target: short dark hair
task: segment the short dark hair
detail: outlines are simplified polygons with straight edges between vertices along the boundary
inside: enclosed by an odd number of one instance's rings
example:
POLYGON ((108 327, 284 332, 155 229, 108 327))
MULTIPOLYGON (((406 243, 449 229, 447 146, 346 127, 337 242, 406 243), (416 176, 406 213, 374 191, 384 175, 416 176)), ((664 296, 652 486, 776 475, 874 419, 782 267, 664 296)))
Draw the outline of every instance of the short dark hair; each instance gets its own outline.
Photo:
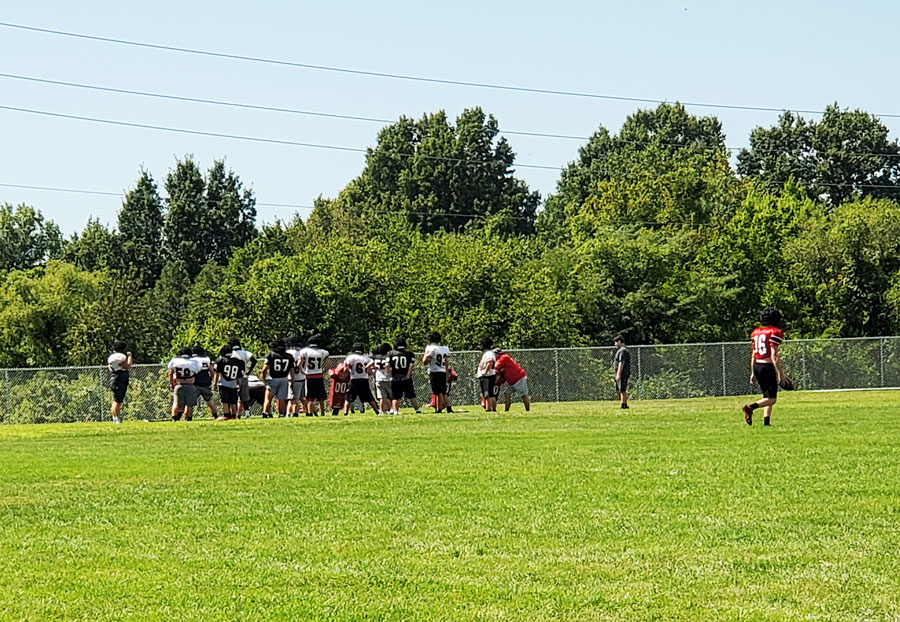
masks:
POLYGON ((270 347, 273 351, 278 352, 284 351, 286 347, 285 341, 281 339, 277 339, 270 342, 270 347))
POLYGON ((379 354, 386 355, 389 351, 390 353, 391 348, 390 344, 386 343, 382 343, 379 347, 379 354))
POLYGON ((407 340, 403 337, 399 337, 395 340, 394 347, 398 349, 401 348, 405 348, 407 345, 407 340))
POLYGON ((112 352, 119 353, 127 353, 127 344, 123 341, 114 341, 111 347, 112 352))
POLYGON ((430 332, 427 338, 430 343, 440 343, 441 341, 441 335, 440 333, 436 331, 431 331, 433 332, 430 332))
POLYGON ((614 339, 614 343, 625 343, 625 340, 623 336, 621 335, 617 335, 614 339))
POLYGON ((318 334, 314 334, 309 337, 308 341, 309 345, 321 346, 323 341, 321 335, 318 334))
POLYGON ((195 344, 192 348, 192 355, 197 356, 207 356, 207 351, 199 344, 195 344))
POLYGON ((230 337, 227 343, 227 346, 233 349, 242 348, 241 343, 239 339, 235 337, 230 337))
POLYGON ((760 317, 760 323, 765 326, 780 327, 782 323, 783 318, 780 310, 774 307, 768 307, 761 312, 760 317))
POLYGON ((228 357, 233 351, 231 347, 227 344, 220 349, 219 354, 220 357, 228 357))
POLYGON ((364 349, 364 345, 360 342, 355 342, 352 347, 352 351, 358 353, 362 353, 364 349))
POLYGON ((192 356, 193 352, 191 347, 182 347, 177 352, 178 356, 187 357, 188 357, 192 356))
POLYGON ((483 337, 480 342, 480 346, 482 350, 487 350, 492 349, 493 345, 493 339, 489 337, 483 337))
POLYGON ((299 335, 294 334, 287 339, 287 345, 291 347, 296 347, 300 346, 303 342, 303 338, 299 335))

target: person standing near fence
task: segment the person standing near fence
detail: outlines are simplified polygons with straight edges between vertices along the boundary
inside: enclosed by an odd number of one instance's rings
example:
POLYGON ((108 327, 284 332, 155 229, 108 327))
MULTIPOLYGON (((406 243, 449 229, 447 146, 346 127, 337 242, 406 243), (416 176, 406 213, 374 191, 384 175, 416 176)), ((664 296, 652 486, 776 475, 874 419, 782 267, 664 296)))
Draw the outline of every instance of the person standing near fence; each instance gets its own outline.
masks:
POLYGON ((168 363, 170 387, 173 391, 173 399, 171 413, 172 420, 177 421, 184 417, 185 422, 192 420, 193 410, 197 403, 199 394, 194 384, 196 375, 200 372, 200 365, 192 357, 192 348, 182 348, 174 358, 168 363))
POLYGON ((294 376, 289 389, 288 402, 288 416, 299 417, 301 412, 306 413, 305 395, 306 383, 306 377, 302 370, 302 360, 301 351, 305 344, 303 338, 298 335, 294 335, 288 341, 288 348, 287 352, 293 357, 295 362, 294 369, 294 376))
POLYGON ((395 341, 394 348, 387 355, 389 362, 392 377, 391 384, 392 408, 395 413, 399 412, 400 403, 401 399, 409 399, 417 415, 422 413, 416 396, 412 373, 414 367, 415 353, 407 351, 407 342, 405 338, 401 337, 395 341))
POLYGON ((195 378, 195 386, 200 396, 206 403, 213 418, 218 416, 216 407, 213 396, 212 379, 212 375, 215 370, 212 362, 205 348, 199 345, 195 345, 192 349, 192 359, 196 361, 200 367, 200 369, 195 378))
POLYGON ((771 307, 763 310, 760 316, 761 325, 751 333, 751 370, 750 383, 759 385, 763 398, 751 404, 741 406, 747 425, 752 425, 752 413, 762 407, 765 427, 771 425, 772 409, 777 400, 779 385, 785 377, 779 352, 780 347, 784 340, 781 312, 777 308, 771 307))
POLYGON ((249 416, 251 405, 251 401, 249 381, 249 376, 252 374, 257 361, 255 357, 250 351, 243 349, 240 341, 236 339, 231 339, 228 344, 232 349, 235 355, 243 361, 245 365, 244 375, 241 379, 239 385, 239 397, 242 410, 249 416))
POLYGON ((261 379, 267 383, 268 390, 264 400, 262 418, 271 418, 271 401, 275 401, 278 412, 283 418, 287 413, 289 388, 294 379, 294 368, 296 364, 294 357, 287 352, 284 340, 275 340, 270 345, 271 350, 264 362, 260 375, 261 379))
POLYGON ((133 356, 127 349, 126 343, 117 340, 112 346, 112 352, 108 358, 107 364, 110 374, 109 387, 113 395, 113 400, 111 410, 111 417, 114 424, 121 424, 121 411, 129 383, 130 371, 133 365, 133 356))
POLYGON ((215 367, 214 380, 218 387, 223 409, 223 415, 222 419, 227 420, 236 419, 238 415, 238 389, 240 382, 244 375, 245 364, 242 359, 238 358, 229 346, 224 346, 220 351, 215 367))
POLYGON ((512 393, 519 395, 525 408, 526 412, 530 411, 531 402, 528 388, 527 373, 507 352, 499 351, 495 366, 498 376, 498 386, 501 382, 506 383, 507 387, 505 391, 505 411, 509 411, 511 406, 512 393))
POLYGON ((485 410, 489 412, 496 412, 497 396, 495 392, 496 382, 496 373, 495 365, 497 361, 497 356, 493 349, 493 339, 486 337, 481 340, 480 344, 483 354, 477 369, 477 377, 479 381, 483 403, 485 410))
POLYGON ((432 393, 435 397, 434 406, 437 413, 442 412, 445 408, 450 412, 448 380, 448 371, 450 355, 449 348, 441 344, 441 334, 434 331, 428 335, 429 344, 426 348, 423 355, 422 364, 427 365, 432 393))
POLYGON ((374 360, 363 354, 364 345, 356 342, 344 362, 350 371, 350 387, 345 401, 344 410, 345 417, 349 412, 351 403, 358 399, 363 403, 371 406, 376 415, 380 414, 378 405, 372 393, 370 385, 370 378, 375 372, 374 360))
POLYGON ((631 371, 630 364, 630 353, 627 348, 623 337, 620 335, 614 339, 614 344, 617 349, 615 354, 613 363, 615 376, 615 386, 621 409, 628 409, 628 396, 627 389, 631 371))
POLYGON ((300 350, 300 354, 302 359, 301 368, 306 377, 306 383, 305 398, 307 415, 313 415, 317 412, 315 408, 315 402, 319 405, 318 413, 325 417, 325 401, 328 397, 325 387, 324 374, 330 352, 321 347, 323 340, 322 335, 312 335, 307 346, 300 350))

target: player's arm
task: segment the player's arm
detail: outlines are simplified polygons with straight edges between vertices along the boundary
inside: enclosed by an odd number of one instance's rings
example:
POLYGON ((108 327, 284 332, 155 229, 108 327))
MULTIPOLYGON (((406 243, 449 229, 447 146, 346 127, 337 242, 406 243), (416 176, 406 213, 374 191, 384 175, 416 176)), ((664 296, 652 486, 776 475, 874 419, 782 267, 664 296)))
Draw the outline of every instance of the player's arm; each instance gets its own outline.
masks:
POLYGON ((131 352, 126 352, 126 359, 122 366, 123 369, 127 371, 133 367, 133 356, 131 352))
MULTIPOLYGON (((267 359, 264 363, 260 373, 260 379, 264 381, 266 380, 267 374, 269 370, 269 364, 267 359)), ((252 366, 251 364, 251 368, 252 370, 252 366)))
POLYGON ((782 360, 780 356, 780 345, 772 342, 771 346, 772 352, 771 356, 776 370, 777 380, 780 384, 784 377, 784 373, 782 364, 782 360))
POLYGON ((406 377, 407 379, 412 378, 415 365, 415 361, 411 357, 407 371, 406 377))
POLYGON ((169 373, 168 375, 171 389, 174 389, 175 383, 175 373, 174 369, 169 369, 169 373))
POLYGON ((616 382, 621 381, 621 377, 624 366, 624 362, 620 360, 616 367, 615 376, 615 380, 618 381, 616 382))
POLYGON ((251 355, 250 359, 248 363, 249 366, 247 370, 247 375, 250 375, 258 362, 255 356, 251 355))
POLYGON ((750 384, 756 384, 757 380, 755 376, 755 352, 751 346, 750 368, 751 372, 750 377, 750 384))

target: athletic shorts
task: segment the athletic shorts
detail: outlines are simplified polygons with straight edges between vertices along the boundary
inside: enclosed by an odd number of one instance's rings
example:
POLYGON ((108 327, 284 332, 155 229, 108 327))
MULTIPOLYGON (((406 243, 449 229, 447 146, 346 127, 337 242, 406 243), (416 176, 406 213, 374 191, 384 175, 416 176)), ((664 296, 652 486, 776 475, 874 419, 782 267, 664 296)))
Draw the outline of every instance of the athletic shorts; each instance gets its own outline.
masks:
POLYGON ((234 387, 219 386, 218 388, 220 397, 222 404, 231 405, 237 405, 239 394, 238 388, 234 387))
POLYGON ((199 395, 197 388, 194 384, 176 384, 174 391, 174 400, 177 407, 195 407, 198 401, 199 395))
POLYGON ((325 388, 324 379, 321 377, 307 377, 305 394, 307 400, 323 400, 329 398, 325 388))
POLYGON ((249 385, 249 380, 246 376, 240 379, 239 392, 239 397, 241 402, 245 403, 249 403, 251 400, 249 385))
POLYGON ((625 375, 623 374, 620 380, 615 382, 616 390, 617 393, 622 393, 627 392, 629 379, 629 375, 625 375))
POLYGON ((773 399, 777 398, 779 388, 777 378, 777 373, 774 365, 767 363, 755 363, 753 369, 763 397, 773 399))
POLYGON ((505 393, 509 395, 515 394, 521 397, 529 396, 527 380, 527 376, 525 376, 516 383, 512 385, 507 385, 505 393))
POLYGON ((479 378, 481 390, 481 394, 483 398, 487 399, 496 397, 495 387, 496 383, 496 375, 487 375, 479 378))
POLYGON ((376 380, 376 392, 378 399, 382 399, 393 400, 393 390, 392 386, 393 384, 391 380, 376 380))
POLYGON ((358 399, 363 403, 368 403, 374 401, 368 378, 360 378, 358 379, 351 379, 350 386, 347 396, 347 401, 351 403, 358 399))
POLYGON ((306 395, 306 384, 305 380, 296 380, 290 383, 288 399, 292 400, 303 399, 306 395))
POLYGON ((397 379, 391 381, 391 389, 392 399, 398 400, 403 399, 415 399, 416 397, 414 385, 412 378, 404 378, 406 379, 395 380, 397 379))
POLYGON ((444 395, 448 393, 447 380, 447 372, 432 372, 430 375, 431 392, 436 395, 444 395))
POLYGON ((208 402, 212 401, 213 397, 213 391, 211 386, 201 385, 194 384, 195 388, 196 388, 199 395, 204 401, 208 402))
POLYGON ((269 378, 267 385, 272 396, 276 400, 282 401, 287 400, 290 381, 289 377, 283 377, 281 378, 269 378))
POLYGON ((109 384, 109 388, 113 395, 113 401, 119 403, 124 402, 129 383, 129 376, 126 374, 113 374, 110 379, 109 384))

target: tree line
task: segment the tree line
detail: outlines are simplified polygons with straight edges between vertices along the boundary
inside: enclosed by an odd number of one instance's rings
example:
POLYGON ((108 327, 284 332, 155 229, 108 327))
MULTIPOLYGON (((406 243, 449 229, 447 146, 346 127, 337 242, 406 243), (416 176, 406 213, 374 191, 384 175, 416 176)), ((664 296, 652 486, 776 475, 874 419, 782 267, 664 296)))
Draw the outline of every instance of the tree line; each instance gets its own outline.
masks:
POLYGON ((775 304, 786 313, 789 337, 849 337, 900 333, 900 147, 877 116, 832 105, 815 121, 786 111, 772 127, 757 127, 733 162, 719 121, 713 116, 693 116, 677 103, 632 113, 617 134, 600 126, 560 175, 555 192, 544 200, 516 175, 515 156, 494 117, 475 107, 451 121, 442 111, 386 126, 368 151, 363 169, 335 198, 319 197, 309 218, 257 227, 254 193, 220 160, 204 172, 191 156, 178 160, 163 181, 164 198, 150 172, 144 170, 124 200, 114 229, 94 220, 68 239, 33 206, 0 206, 0 366, 85 365, 103 360, 113 339, 126 339, 139 362, 158 362, 184 343, 217 347, 233 334, 260 351, 271 338, 317 330, 337 352, 360 340, 376 344, 404 334, 414 343, 438 329, 452 348, 472 348, 483 334, 510 348, 606 344, 617 333, 634 343, 744 340, 760 308, 775 304))

